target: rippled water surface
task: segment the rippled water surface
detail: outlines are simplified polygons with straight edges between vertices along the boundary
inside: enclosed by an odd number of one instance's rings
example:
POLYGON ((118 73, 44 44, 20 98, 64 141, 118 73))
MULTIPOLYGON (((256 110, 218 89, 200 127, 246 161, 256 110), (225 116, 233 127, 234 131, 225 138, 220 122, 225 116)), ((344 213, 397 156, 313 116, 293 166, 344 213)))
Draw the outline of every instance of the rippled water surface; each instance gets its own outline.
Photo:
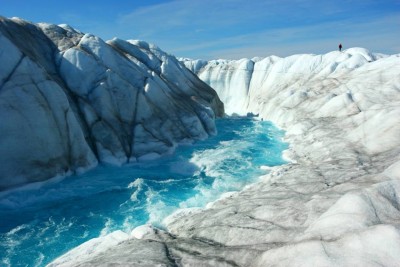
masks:
POLYGON ((0 193, 0 266, 43 266, 72 248, 92 238, 107 234, 116 230, 122 230, 128 233, 139 224, 150 223, 162 228, 162 220, 178 208, 203 207, 209 202, 215 200, 224 192, 239 190, 256 179, 266 171, 261 170, 260 166, 276 166, 284 163, 280 153, 287 147, 281 140, 283 133, 277 129, 269 122, 240 117, 232 117, 217 120, 218 135, 189 146, 180 146, 174 154, 154 161, 121 167, 101 166, 80 176, 68 177, 60 181, 55 180, 39 185, 34 185, 13 191, 0 193))

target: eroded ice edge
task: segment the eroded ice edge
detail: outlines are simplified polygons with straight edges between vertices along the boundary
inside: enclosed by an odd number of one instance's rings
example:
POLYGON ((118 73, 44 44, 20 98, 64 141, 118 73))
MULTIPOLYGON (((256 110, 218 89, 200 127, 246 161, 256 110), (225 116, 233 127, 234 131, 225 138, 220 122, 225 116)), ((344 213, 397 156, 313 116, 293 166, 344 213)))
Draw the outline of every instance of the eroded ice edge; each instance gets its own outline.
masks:
MULTIPOLYGON (((246 117, 229 117, 217 121, 219 132, 218 136, 190 145, 181 146, 175 154, 153 161, 122 167, 102 166, 84 174, 7 192, 0 195, 0 217, 9 219, 1 221, 0 249, 2 265, 9 266, 23 265, 32 266, 42 266, 71 249, 87 241, 80 249, 84 253, 91 253, 96 247, 96 253, 130 237, 131 230, 140 225, 150 224, 163 229, 163 220, 170 214, 190 213, 221 197, 228 197, 235 191, 242 189, 245 185, 257 181, 258 177, 269 171, 269 167, 285 163, 281 156, 282 152, 287 146, 282 140, 283 133, 268 122, 246 117)), ((137 228, 131 233, 135 237, 139 237, 149 228, 145 226, 137 228)))

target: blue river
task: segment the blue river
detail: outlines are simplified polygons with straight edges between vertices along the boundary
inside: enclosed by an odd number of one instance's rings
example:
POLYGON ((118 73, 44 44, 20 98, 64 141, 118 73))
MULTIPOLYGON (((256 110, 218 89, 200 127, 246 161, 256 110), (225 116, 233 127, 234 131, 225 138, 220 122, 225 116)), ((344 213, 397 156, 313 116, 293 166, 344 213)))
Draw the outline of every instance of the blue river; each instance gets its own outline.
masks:
POLYGON ((90 239, 110 233, 118 229, 128 233, 137 226, 149 223, 161 228, 165 217, 180 208, 203 207, 208 203, 217 199, 225 192, 238 191, 246 185, 257 181, 260 176, 266 173, 261 166, 276 166, 286 163, 282 158, 282 152, 288 145, 282 141, 283 133, 269 122, 247 117, 229 117, 217 120, 218 135, 191 145, 180 145, 175 153, 156 160, 120 167, 108 166, 100 166, 84 174, 27 186, 16 190, 0 192, 0 266, 44 266, 64 253, 90 239))

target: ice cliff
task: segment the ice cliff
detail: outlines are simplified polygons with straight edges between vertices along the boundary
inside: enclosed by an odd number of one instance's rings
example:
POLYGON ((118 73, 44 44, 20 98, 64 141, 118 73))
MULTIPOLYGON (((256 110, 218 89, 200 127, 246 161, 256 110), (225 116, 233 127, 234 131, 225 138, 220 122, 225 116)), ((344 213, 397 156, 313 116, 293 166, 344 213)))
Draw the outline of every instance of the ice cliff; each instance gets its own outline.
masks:
POLYGON ((155 46, 141 41, 115 39, 105 42, 92 34, 85 34, 66 25, 34 24, 17 18, 9 19, 0 17, 0 190, 28 183, 45 180, 55 176, 84 170, 94 166, 99 162, 119 164, 152 158, 172 151, 178 143, 205 138, 216 133, 214 117, 224 115, 223 106, 215 92, 175 59, 155 46))
POLYGON ((286 130, 286 138, 291 146, 285 154, 292 161, 284 166, 274 168, 260 178, 259 182, 207 206, 204 210, 183 210, 165 219, 166 231, 144 226, 135 229, 131 234, 116 232, 102 238, 94 239, 71 251, 53 262, 50 266, 97 266, 105 263, 129 266, 381 266, 400 266, 400 55, 387 56, 373 53, 361 48, 353 48, 342 52, 333 52, 323 55, 296 55, 284 58, 272 56, 262 59, 230 61, 218 60, 208 62, 186 60, 185 64, 218 92, 229 113, 245 114, 249 112, 257 114, 263 119, 271 120, 286 130))

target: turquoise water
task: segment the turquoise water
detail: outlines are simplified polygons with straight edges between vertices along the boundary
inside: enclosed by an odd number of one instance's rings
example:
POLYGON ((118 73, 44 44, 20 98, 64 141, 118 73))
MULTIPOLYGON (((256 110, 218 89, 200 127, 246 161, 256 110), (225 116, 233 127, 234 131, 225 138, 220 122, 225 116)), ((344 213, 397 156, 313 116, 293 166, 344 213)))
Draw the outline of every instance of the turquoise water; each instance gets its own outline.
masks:
POLYGON ((101 166, 82 175, 67 178, 0 194, 0 266, 43 266, 62 254, 88 240, 118 230, 122 230, 128 233, 137 226, 147 222, 162 228, 162 219, 179 208, 196 207, 203 207, 209 202, 215 200, 224 192, 239 190, 266 172, 259 167, 280 165, 285 162, 281 157, 282 150, 286 149, 287 145, 281 141, 283 134, 269 122, 240 117, 232 117, 217 120, 218 135, 192 145, 180 146, 174 154, 154 161, 120 167, 101 166))

